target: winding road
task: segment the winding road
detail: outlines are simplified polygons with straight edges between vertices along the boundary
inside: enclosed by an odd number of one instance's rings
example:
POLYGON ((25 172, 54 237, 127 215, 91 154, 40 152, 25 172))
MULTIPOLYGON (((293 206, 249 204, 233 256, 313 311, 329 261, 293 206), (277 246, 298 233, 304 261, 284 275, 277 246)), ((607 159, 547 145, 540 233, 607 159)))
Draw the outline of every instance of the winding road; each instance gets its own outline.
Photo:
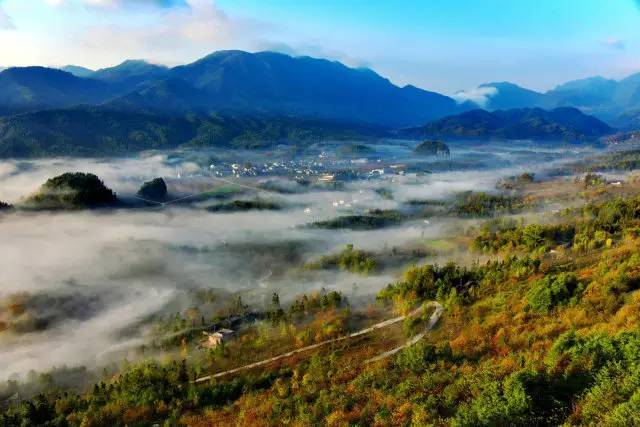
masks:
POLYGON ((433 301, 427 303, 405 315, 386 320, 369 327, 339 338, 332 339, 304 347, 263 360, 239 367, 196 379, 193 383, 199 383, 222 377, 239 372, 267 365, 294 355, 322 347, 326 345, 339 342, 370 333, 378 329, 384 328, 409 318, 424 313, 429 307, 435 307, 435 310, 429 318, 425 331, 413 337, 403 345, 383 353, 366 361, 365 363, 374 362, 389 357, 405 348, 413 345, 422 339, 435 325, 439 320, 443 311, 443 306, 437 302, 433 301))

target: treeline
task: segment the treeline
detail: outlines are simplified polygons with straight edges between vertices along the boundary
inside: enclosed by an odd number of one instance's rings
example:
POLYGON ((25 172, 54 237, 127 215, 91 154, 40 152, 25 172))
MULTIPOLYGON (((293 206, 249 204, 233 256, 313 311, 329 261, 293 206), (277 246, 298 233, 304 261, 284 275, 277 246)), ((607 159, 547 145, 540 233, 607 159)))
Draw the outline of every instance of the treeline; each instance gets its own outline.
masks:
POLYGON ((0 158, 13 157, 78 156, 121 155, 146 150, 175 148, 179 147, 202 148, 221 146, 225 147, 264 148, 280 143, 311 143, 329 139, 334 140, 349 140, 366 138, 381 134, 381 130, 370 127, 281 116, 245 116, 226 114, 168 116, 135 112, 123 112, 94 107, 78 108, 73 109, 48 110, 0 118, 0 158))
POLYGON ((563 223, 547 224, 535 224, 525 225, 509 219, 497 219, 483 224, 470 246, 477 251, 493 252, 519 250, 537 252, 546 252, 559 246, 570 248, 575 251, 585 251, 612 245, 615 240, 619 240, 626 234, 636 232, 635 226, 640 225, 640 197, 626 199, 619 199, 597 204, 589 204, 582 208, 567 211, 563 214, 569 219, 563 223))
POLYGON ((366 275, 375 272, 379 267, 379 262, 374 254, 366 251, 355 249, 353 245, 349 244, 340 252, 336 254, 325 255, 316 260, 305 263, 304 268, 309 270, 328 269, 338 269, 366 275))
POLYGON ((194 373, 189 371, 184 361, 175 361, 162 364, 154 361, 146 361, 127 367, 122 374, 110 381, 97 383, 90 392, 83 395, 68 392, 40 394, 33 398, 12 406, 0 414, 0 426, 99 426, 150 425, 154 423, 164 423, 164 425, 177 425, 181 417, 185 412, 204 407, 218 407, 232 402, 244 393, 269 388, 277 377, 290 375, 289 371, 282 371, 277 374, 246 375, 229 382, 204 387, 191 384, 194 373))
POLYGON ((491 194, 483 192, 469 192, 458 196, 458 200, 455 203, 452 209, 452 213, 462 217, 477 217, 501 215, 519 212, 527 206, 521 197, 498 194, 491 194))
POLYGON ((372 209, 365 214, 340 216, 335 218, 308 223, 308 227, 313 228, 336 230, 341 229, 364 230, 371 230, 398 225, 408 217, 397 210, 390 210, 372 209))
POLYGON ((390 284, 378 293, 377 297, 378 301, 394 301, 409 305, 429 300, 448 301, 464 304, 470 303, 485 293, 493 291, 497 285, 502 285, 522 279, 536 273, 540 266, 540 261, 534 258, 513 256, 501 261, 490 261, 485 264, 475 264, 470 267, 463 267, 451 262, 443 266, 433 265, 428 265, 410 268, 404 275, 403 280, 390 284))
POLYGON ((640 168, 640 150, 629 150, 613 152, 594 156, 590 158, 565 165, 559 173, 567 170, 573 173, 598 172, 615 171, 628 171, 635 170, 640 168))

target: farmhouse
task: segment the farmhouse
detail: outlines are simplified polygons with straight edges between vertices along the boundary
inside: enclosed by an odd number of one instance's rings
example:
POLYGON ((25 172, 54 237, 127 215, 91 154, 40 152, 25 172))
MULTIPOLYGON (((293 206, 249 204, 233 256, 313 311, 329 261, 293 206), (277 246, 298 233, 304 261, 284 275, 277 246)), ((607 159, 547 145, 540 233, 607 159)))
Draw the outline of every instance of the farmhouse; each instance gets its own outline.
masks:
POLYGON ((207 337, 202 343, 203 346, 209 348, 214 348, 218 346, 229 339, 233 335, 234 331, 229 329, 224 328, 217 331, 211 333, 203 330, 203 334, 207 337))

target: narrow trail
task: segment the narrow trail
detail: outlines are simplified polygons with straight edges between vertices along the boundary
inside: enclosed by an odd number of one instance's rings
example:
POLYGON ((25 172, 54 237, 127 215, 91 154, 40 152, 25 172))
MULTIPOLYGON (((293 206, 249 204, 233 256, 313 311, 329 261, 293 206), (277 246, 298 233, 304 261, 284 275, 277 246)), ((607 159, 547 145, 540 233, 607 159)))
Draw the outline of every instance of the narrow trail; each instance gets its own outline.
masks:
POLYGON ((369 327, 339 338, 332 339, 304 347, 266 359, 239 367, 196 379, 193 383, 198 383, 222 377, 239 372, 267 365, 280 360, 285 359, 294 355, 322 347, 326 345, 339 342, 367 334, 376 330, 387 327, 394 324, 423 313, 430 307, 435 307, 435 311, 430 317, 424 332, 413 337, 403 345, 383 353, 364 362, 368 363, 384 359, 416 343, 424 337, 435 325, 439 320, 443 311, 442 305, 437 302, 434 301, 427 303, 405 315, 386 320, 369 327))
POLYGON ((427 335, 428 332, 431 331, 440 318, 442 314, 443 310, 443 306, 437 302, 430 302, 425 305, 425 309, 431 306, 435 306, 435 311, 430 317, 424 332, 414 336, 413 338, 408 341, 403 345, 383 353, 373 358, 366 360, 365 363, 369 363, 381 360, 393 355, 405 348, 409 347, 415 344, 427 335))

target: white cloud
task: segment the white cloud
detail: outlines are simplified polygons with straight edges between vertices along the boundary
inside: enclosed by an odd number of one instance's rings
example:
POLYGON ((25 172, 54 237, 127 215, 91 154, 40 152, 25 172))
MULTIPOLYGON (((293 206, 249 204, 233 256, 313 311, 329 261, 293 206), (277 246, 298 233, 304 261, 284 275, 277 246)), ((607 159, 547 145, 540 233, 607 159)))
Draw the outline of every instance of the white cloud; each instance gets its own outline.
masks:
POLYGON ((625 42, 624 40, 617 37, 610 37, 603 41, 605 45, 618 50, 625 50, 626 46, 625 42))
POLYGON ((452 97, 459 103, 463 103, 469 101, 473 102, 477 104, 482 107, 485 107, 490 98, 495 96, 498 92, 497 88, 490 86, 482 86, 467 90, 456 92, 452 97))
POLYGON ((10 29, 14 28, 13 22, 12 20, 0 6, 0 30, 5 29, 10 29))
POLYGON ((152 24, 141 26, 128 26, 121 24, 88 27, 81 37, 84 42, 83 48, 85 52, 95 52, 97 48, 105 55, 114 57, 113 63, 126 58, 144 58, 171 65, 182 62, 186 59, 195 59, 219 49, 240 48, 250 50, 254 49, 262 44, 263 34, 268 33, 273 27, 265 23, 252 20, 232 19, 211 0, 186 0, 187 7, 170 9, 158 15, 157 19, 152 24), (176 52, 180 52, 180 59, 176 58, 176 52))
MULTIPOLYGON (((78 2, 91 7, 106 7, 111 8, 115 7, 132 6, 149 5, 161 7, 165 7, 186 6, 186 0, 76 0, 78 2)), ((44 0, 44 2, 52 6, 59 6, 71 3, 74 0, 44 0)))
MULTIPOLYGON (((176 65, 195 60, 216 50, 229 49, 260 50, 270 38, 277 39, 280 28, 262 21, 229 16, 212 0, 39 0, 53 21, 74 22, 63 29, 41 27, 36 31, 20 24, 22 16, 14 16, 18 24, 15 31, 0 31, 0 46, 7 47, 0 62, 2 66, 16 66, 33 65, 59 66, 74 64, 95 68, 101 68, 119 63, 126 59, 138 58, 168 65, 176 65), (73 2, 77 7, 80 2, 97 7, 71 8, 73 2), (129 7, 134 5, 147 5, 141 8, 129 7)), ((3 21, 0 14, 0 28, 3 21)))

